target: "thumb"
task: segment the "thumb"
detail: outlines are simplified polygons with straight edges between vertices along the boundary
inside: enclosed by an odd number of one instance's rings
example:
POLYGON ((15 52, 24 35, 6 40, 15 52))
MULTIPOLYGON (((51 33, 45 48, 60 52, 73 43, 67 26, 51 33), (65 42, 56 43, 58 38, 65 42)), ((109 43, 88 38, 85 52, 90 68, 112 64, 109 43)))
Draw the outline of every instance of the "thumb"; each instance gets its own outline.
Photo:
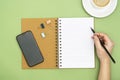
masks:
POLYGON ((98 35, 94 35, 93 38, 96 48, 99 48, 97 49, 101 48, 101 45, 98 37, 96 36, 98 35))

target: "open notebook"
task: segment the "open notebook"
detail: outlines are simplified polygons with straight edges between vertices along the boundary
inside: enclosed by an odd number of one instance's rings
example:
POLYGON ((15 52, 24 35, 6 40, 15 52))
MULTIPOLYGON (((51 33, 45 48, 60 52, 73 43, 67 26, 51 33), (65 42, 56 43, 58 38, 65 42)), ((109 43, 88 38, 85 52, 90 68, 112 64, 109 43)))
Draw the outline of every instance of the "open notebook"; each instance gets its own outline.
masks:
POLYGON ((44 62, 37 65, 33 67, 29 67, 26 62, 23 56, 22 57, 22 66, 24 69, 27 68, 93 68, 95 67, 94 52, 94 43, 91 37, 93 34, 90 28, 90 27, 94 28, 94 19, 92 18, 40 18, 38 19, 22 19, 22 32, 24 32, 28 30, 30 30, 32 31, 37 42, 39 47, 40 48, 44 58, 45 59, 44 62), (41 32, 44 32, 46 35, 47 36, 43 39, 40 35, 41 32), (43 23, 45 27, 44 29, 41 29, 39 25, 41 25, 39 24, 43 23), (50 23, 48 24, 46 23, 49 19, 50 23))

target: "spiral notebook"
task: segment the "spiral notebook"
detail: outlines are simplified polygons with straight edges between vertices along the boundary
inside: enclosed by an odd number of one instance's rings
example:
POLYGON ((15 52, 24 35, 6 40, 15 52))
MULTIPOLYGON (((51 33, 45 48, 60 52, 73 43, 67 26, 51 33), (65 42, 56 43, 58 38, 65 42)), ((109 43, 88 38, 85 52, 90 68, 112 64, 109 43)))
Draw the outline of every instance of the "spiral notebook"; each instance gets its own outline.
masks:
POLYGON ((94 43, 91 37, 93 34, 91 31, 90 27, 94 28, 94 19, 90 17, 91 18, 47 18, 29 19, 22 19, 22 32, 24 32, 28 30, 31 30, 33 33, 39 47, 42 53, 45 60, 44 61, 44 62, 33 67, 29 67, 26 62, 24 58, 24 56, 22 56, 22 66, 24 69, 29 68, 93 68, 95 67, 94 50, 94 43), (46 36, 45 38, 42 38, 40 34, 40 33, 44 32, 46 36), (44 29, 40 28, 40 25, 41 23, 44 24, 45 28, 44 29), (48 25, 47 21, 50 21, 48 25))

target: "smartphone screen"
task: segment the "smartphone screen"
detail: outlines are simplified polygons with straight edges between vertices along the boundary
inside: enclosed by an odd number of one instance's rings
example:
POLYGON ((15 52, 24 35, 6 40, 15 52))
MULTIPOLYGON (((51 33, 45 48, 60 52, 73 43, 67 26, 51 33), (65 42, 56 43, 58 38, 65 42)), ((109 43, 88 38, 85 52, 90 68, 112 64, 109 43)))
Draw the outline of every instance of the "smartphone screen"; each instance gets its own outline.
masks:
POLYGON ((44 59, 41 52, 39 47, 38 46, 36 41, 31 31, 27 31, 17 36, 16 38, 19 45, 25 58, 28 65, 29 66, 31 67, 36 65, 44 61, 44 59))

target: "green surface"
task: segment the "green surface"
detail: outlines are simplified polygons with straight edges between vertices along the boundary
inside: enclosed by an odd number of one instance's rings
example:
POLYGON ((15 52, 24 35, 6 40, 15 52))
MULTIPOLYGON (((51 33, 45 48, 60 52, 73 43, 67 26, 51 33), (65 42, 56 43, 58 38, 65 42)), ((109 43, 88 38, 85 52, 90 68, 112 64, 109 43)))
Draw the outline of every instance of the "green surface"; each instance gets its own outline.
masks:
MULTIPOLYGON (((36 18, 55 17, 89 17, 89 16, 84 10, 81 3, 81 0, 0 0, 0 80, 97 80, 97 76, 99 71, 99 63, 97 57, 96 60, 96 68, 94 69, 35 69, 23 70, 21 67, 21 52, 19 47, 16 41, 16 35, 20 34, 21 32, 21 18, 36 18)), ((104 32, 106 33, 111 37, 115 44, 115 47, 113 51, 113 56, 117 62, 116 64, 111 63, 111 80, 120 80, 120 40, 119 36, 120 32, 119 26, 120 28, 120 11, 119 13, 120 5, 120 1, 118 0, 118 5, 114 13, 108 17, 100 19, 95 18, 95 30, 99 32, 104 32)))

